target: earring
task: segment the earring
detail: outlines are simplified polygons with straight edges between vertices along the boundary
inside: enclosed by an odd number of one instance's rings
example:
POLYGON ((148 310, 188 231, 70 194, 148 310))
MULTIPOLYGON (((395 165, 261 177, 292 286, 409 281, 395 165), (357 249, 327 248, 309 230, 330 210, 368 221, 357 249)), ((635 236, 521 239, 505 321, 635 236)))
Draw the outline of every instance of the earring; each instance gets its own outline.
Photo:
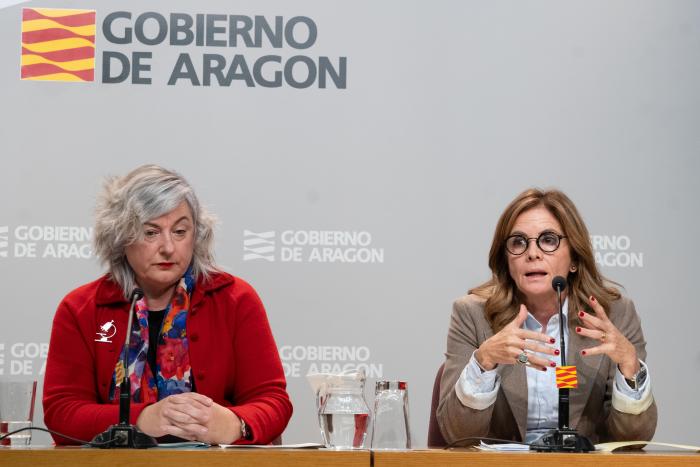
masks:
POLYGON ((577 266, 575 265, 571 265, 570 268, 570 272, 572 272, 572 273, 576 272, 577 268, 577 266))

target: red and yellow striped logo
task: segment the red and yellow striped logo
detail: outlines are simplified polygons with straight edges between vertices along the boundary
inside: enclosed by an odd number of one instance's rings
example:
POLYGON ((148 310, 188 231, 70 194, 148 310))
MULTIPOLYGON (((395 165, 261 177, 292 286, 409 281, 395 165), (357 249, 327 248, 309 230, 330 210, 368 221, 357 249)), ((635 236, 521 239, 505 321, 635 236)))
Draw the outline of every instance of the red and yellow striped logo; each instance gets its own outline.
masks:
POLYGON ((74 81, 93 81, 95 64, 95 10, 54 9, 40 8, 24 8, 22 22, 22 39, 21 78, 33 80, 74 81))
POLYGON ((557 366, 556 369, 556 383, 558 388, 562 389, 566 388, 573 389, 577 388, 577 374, 575 366, 557 366))

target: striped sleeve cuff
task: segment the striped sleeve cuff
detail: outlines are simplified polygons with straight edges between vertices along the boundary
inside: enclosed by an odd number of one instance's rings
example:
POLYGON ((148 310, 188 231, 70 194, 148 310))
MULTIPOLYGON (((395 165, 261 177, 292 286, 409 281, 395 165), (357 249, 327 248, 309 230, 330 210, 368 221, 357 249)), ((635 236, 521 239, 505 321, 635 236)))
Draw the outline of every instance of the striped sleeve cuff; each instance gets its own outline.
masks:
POLYGON ((462 372, 455 386, 456 395, 463 405, 476 410, 484 410, 493 404, 496 400, 500 384, 500 379, 496 369, 482 372, 477 363, 473 353, 472 356, 462 372))
POLYGON ((653 396, 651 390, 651 375, 645 363, 640 360, 640 364, 646 369, 646 378, 639 388, 635 390, 630 387, 625 380, 619 369, 616 370, 615 381, 613 385, 612 400, 612 407, 621 412, 634 415, 641 414, 649 408, 653 402, 653 396))

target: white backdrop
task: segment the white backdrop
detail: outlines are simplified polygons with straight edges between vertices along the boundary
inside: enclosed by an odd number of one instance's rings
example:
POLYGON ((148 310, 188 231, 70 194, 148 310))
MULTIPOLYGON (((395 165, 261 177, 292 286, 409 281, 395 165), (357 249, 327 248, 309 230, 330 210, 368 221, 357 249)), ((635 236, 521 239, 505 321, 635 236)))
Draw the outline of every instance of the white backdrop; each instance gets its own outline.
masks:
MULTIPOLYGON (((502 209, 517 193, 530 186, 559 187, 572 197, 589 225, 605 275, 623 284, 642 317, 659 417, 656 440, 697 443, 700 354, 696 336, 700 324, 692 291, 698 256, 698 161, 700 125, 700 4, 692 1, 384 1, 326 2, 317 0, 224 2, 47 0, 42 2, 0 2, 0 68, 2 181, 0 191, 0 280, 4 300, 0 333, 0 377, 41 377, 53 313, 66 292, 97 277, 102 270, 89 253, 89 233, 96 194, 105 174, 123 174, 142 163, 157 163, 184 173, 207 206, 219 216, 216 256, 223 268, 250 281, 264 300, 286 370, 295 413, 283 439, 290 442, 320 441, 312 394, 303 376, 310 370, 350 364, 366 364, 372 378, 404 379, 408 382, 414 445, 425 446, 432 382, 443 355, 452 300, 488 277, 487 255, 494 226, 502 209), (96 9, 94 82, 21 80, 22 8, 96 9), (310 47, 296 48, 285 40, 280 48, 266 39, 247 47, 240 35, 236 46, 170 45, 168 37, 158 45, 112 43, 104 33, 104 18, 120 10, 132 16, 113 21, 111 33, 123 36, 144 13, 222 16, 214 24, 228 30, 211 36, 227 42, 230 15, 268 20, 306 18, 292 27, 294 40, 310 47), (191 78, 167 85, 180 54, 187 54, 201 82, 204 54, 219 54, 241 76, 230 83, 194 86, 191 78), (109 83, 103 74, 104 53, 147 54, 149 84, 109 83), (265 56, 280 57, 261 66, 261 76, 272 81, 277 70, 283 78, 278 88, 246 83, 241 61, 253 72, 256 61, 265 56), (318 231, 339 232, 357 244, 310 244, 318 231), (274 250, 253 251, 247 231, 266 234, 274 250), (320 85, 321 63, 329 64, 343 78, 320 85)), ((157 38, 158 20, 145 15, 142 32, 145 38, 157 38)), ((35 444, 49 439, 36 434, 35 444)))

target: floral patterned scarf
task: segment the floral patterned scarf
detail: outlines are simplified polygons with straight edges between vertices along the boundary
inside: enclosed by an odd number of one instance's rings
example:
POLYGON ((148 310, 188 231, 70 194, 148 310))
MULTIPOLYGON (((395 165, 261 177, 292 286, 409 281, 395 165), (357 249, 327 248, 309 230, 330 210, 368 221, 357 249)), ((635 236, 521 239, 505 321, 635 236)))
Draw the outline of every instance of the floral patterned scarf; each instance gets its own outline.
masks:
MULTIPOLYGON (((132 401, 136 403, 152 403, 171 395, 192 391, 191 369, 189 359, 189 344, 186 332, 186 321, 190 303, 190 297, 194 284, 192 272, 188 269, 176 288, 173 298, 164 313, 164 317, 157 344, 156 368, 154 372, 147 361, 149 342, 148 309, 145 298, 141 298, 135 305, 136 320, 132 321, 131 338, 129 349, 129 370, 132 401)), ((118 401, 121 381, 124 375, 123 358, 125 349, 123 345, 112 379, 110 391, 110 401, 118 401)))

